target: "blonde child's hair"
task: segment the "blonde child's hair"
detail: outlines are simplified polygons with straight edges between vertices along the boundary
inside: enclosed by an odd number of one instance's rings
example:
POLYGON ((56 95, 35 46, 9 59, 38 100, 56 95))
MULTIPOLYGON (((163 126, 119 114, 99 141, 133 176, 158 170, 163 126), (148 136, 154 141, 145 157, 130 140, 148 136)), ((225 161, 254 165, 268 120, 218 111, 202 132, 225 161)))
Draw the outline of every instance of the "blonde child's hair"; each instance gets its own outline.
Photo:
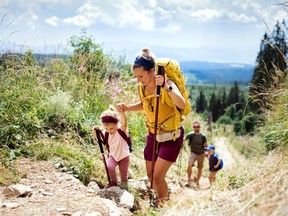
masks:
MULTIPOLYGON (((110 107, 101 114, 101 118, 106 116, 110 116, 118 120, 119 123, 120 119, 120 116, 116 110, 114 106, 110 105, 108 106, 110 107)), ((110 124, 109 122, 108 124, 110 124)))

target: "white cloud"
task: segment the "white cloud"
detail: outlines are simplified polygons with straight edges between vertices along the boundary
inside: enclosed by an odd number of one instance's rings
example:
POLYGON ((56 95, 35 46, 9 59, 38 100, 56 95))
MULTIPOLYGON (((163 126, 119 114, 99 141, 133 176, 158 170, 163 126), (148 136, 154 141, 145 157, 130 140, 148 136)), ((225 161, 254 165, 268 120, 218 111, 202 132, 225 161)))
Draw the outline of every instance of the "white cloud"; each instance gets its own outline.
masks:
POLYGON ((9 4, 9 0, 1 0, 0 2, 0 6, 5 6, 9 4))
MULTIPOLYGON (((249 0, 218 1, 206 0, 195 0, 191 1, 183 0, 150 0, 146 1, 124 0, 107 0, 104 2, 100 0, 85 0, 81 6, 81 1, 63 0, 40 0, 33 5, 33 10, 40 13, 39 9, 44 7, 51 9, 51 13, 56 15, 43 18, 47 24, 54 26, 61 25, 59 23, 87 27, 97 24, 102 24, 117 28, 123 28, 136 29, 144 31, 163 31, 173 33, 180 31, 185 24, 190 25, 196 22, 215 22, 224 19, 232 22, 253 23, 261 21, 259 18, 265 11, 262 4, 249 0), (69 4, 70 14, 74 11, 74 15, 68 15, 53 13, 53 8, 62 6, 64 3, 69 4), (75 7, 80 4, 80 7, 76 8, 75 7), (62 16, 61 21, 59 16, 62 16)), ((15 0, 18 6, 24 7, 23 3, 19 0, 15 0)), ((30 5, 33 1, 27 0, 30 5)), ((9 0, 3 0, 7 2, 9 0)))
POLYGON ((228 18, 229 18, 233 21, 245 23, 252 23, 257 22, 257 18, 253 16, 246 16, 248 15, 241 13, 243 14, 238 14, 234 12, 231 12, 227 14, 228 18))
MULTIPOLYGON (((120 41, 122 47, 124 46, 122 40, 127 40, 127 50, 133 40, 141 41, 143 43, 153 43, 158 45, 167 44, 172 47, 176 46, 181 47, 188 47, 201 46, 207 43, 212 47, 218 46, 227 46, 227 37, 231 39, 231 34, 237 32, 243 32, 243 35, 237 34, 233 34, 234 38, 245 35, 250 49, 254 43, 257 49, 259 48, 257 39, 261 37, 265 30, 264 20, 271 29, 275 24, 276 19, 281 20, 288 15, 283 8, 273 5, 278 2, 274 0, 195 0, 191 1, 187 0, 149 0, 145 1, 133 0, 30 0, 0 0, 0 15, 9 12, 2 24, 14 20, 8 28, 23 31, 27 31, 27 35, 37 37, 33 35, 45 35, 51 40, 54 38, 63 37, 79 30, 79 27, 91 27, 87 29, 97 36, 99 41, 120 41), (55 31, 51 32, 47 25, 54 26, 66 25, 64 33, 62 28, 54 28, 55 31), (256 36, 255 42, 251 42, 256 36), (28 29, 35 29, 33 32, 28 29), (46 26, 42 24, 45 22, 46 26)), ((23 39, 23 35, 18 38, 23 39)))
POLYGON ((193 12, 189 15, 193 18, 196 18, 197 20, 206 21, 214 20, 220 18, 222 16, 221 12, 213 9, 201 9, 203 10, 198 10, 194 12, 193 12))
POLYGON ((153 12, 152 10, 148 9, 141 8, 139 13, 139 9, 135 3, 127 1, 128 2, 124 2, 120 5, 118 5, 120 10, 119 11, 119 19, 118 21, 117 16, 115 20, 117 25, 120 25, 120 27, 124 27, 128 26, 133 27, 140 30, 149 31, 154 29, 155 24, 153 12))
POLYGON ((182 26, 183 26, 182 24, 174 23, 168 23, 167 26, 166 26, 163 28, 159 28, 159 31, 169 33, 175 33, 181 30, 182 26))
POLYGON ((141 4, 137 3, 137 1, 131 0, 127 0, 123 1, 121 0, 109 1, 109 0, 104 3, 100 1, 90 1, 88 0, 77 9, 75 16, 66 17, 61 20, 56 16, 45 19, 45 22, 50 25, 57 26, 62 20, 62 23, 71 25, 87 27, 97 24, 104 24, 112 27, 121 28, 130 28, 131 30, 136 29, 144 31, 156 31, 169 32, 171 33, 179 31, 183 25, 172 19, 178 13, 175 11, 171 11, 158 6, 156 0, 150 0, 141 4))
POLYGON ((46 19, 45 18, 45 22, 50 25, 53 26, 58 26, 58 24, 60 21, 60 19, 58 17, 54 16, 51 17, 46 19))
POLYGON ((170 6, 169 9, 178 7, 185 8, 195 9, 197 8, 199 9, 205 7, 210 6, 216 3, 215 2, 214 0, 195 0, 191 1, 183 0, 164 0, 162 3, 162 1, 158 4, 161 5, 168 5, 170 6))
POLYGON ((287 19, 288 16, 288 12, 286 11, 278 11, 276 15, 274 17, 274 22, 275 24, 277 20, 281 20, 280 21, 284 19, 287 19))
POLYGON ((29 22, 27 23, 31 30, 37 29, 36 28, 36 26, 34 22, 29 22))
POLYGON ((155 20, 166 21, 166 22, 169 21, 173 22, 174 20, 175 15, 177 15, 177 14, 176 10, 169 10, 165 9, 162 7, 159 6, 157 7, 153 10, 154 12, 155 20))
POLYGON ((94 23, 94 22, 90 20, 87 16, 82 15, 78 15, 70 18, 63 19, 63 22, 67 24, 70 24, 78 26, 83 26, 87 27, 94 23))
MULTIPOLYGON (((141 6, 137 5, 135 1, 120 1, 112 3, 112 5, 107 5, 109 2, 105 5, 97 4, 93 2, 88 1, 79 8, 77 10, 77 15, 63 19, 63 22, 69 24, 81 26, 90 26, 96 23, 102 23, 107 24, 111 26, 120 28, 129 27, 142 30, 148 31, 154 29, 155 23, 153 14, 152 10, 141 8, 141 6)), ((156 3, 151 2, 152 6, 156 3)))
POLYGON ((38 20, 38 16, 35 14, 33 14, 31 18, 33 18, 31 19, 35 21, 38 20))
MULTIPOLYGON (((44 3, 53 4, 54 5, 58 3, 62 4, 66 4, 71 3, 74 1, 72 0, 37 0, 40 2, 44 3)), ((34 0, 30 0, 32 1, 34 0)))
POLYGON ((148 4, 152 7, 156 7, 157 5, 157 0, 148 0, 148 4))
POLYGON ((73 16, 75 17, 70 17, 63 19, 63 22, 69 24, 79 26, 83 26, 87 27, 90 26, 98 21, 98 18, 101 17, 100 9, 99 8, 92 5, 89 1, 85 3, 82 6, 77 9, 77 15, 73 16))
POLYGON ((28 20, 31 20, 27 22, 28 25, 31 30, 32 30, 36 29, 38 18, 39 17, 35 14, 34 13, 33 11, 30 11, 30 14, 28 16, 28 20))

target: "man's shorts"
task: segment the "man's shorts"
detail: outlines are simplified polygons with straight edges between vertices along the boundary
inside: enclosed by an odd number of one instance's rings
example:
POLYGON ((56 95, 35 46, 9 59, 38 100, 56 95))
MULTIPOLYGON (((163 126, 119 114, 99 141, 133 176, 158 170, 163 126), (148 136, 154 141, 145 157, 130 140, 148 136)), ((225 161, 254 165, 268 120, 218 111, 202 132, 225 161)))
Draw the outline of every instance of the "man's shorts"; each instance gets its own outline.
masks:
POLYGON ((189 164, 195 165, 194 164, 196 160, 197 162, 197 167, 198 169, 202 169, 203 167, 204 160, 205 156, 205 153, 198 155, 196 153, 192 152, 190 152, 189 164))
MULTIPOLYGON (((176 161, 182 146, 183 142, 184 134, 184 130, 182 126, 181 128, 181 133, 179 138, 175 140, 176 141, 171 140, 164 142, 158 143, 158 147, 156 150, 155 160, 156 160, 158 156, 163 159, 171 162, 175 162, 176 161)), ((144 159, 148 161, 152 161, 153 150, 154 140, 154 134, 153 134, 149 132, 146 138, 146 146, 144 150, 144 159)))

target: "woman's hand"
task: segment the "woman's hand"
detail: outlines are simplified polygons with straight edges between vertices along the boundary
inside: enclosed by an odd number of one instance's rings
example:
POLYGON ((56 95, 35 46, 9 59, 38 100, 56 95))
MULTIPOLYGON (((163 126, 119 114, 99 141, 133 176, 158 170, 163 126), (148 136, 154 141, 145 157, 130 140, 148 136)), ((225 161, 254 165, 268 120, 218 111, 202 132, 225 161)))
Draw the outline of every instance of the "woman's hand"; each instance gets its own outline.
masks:
POLYGON ((116 108, 118 112, 124 112, 128 109, 127 108, 126 104, 122 103, 120 103, 116 105, 116 108))
POLYGON ((164 76, 160 75, 156 75, 155 77, 155 81, 156 85, 160 86, 164 86, 163 85, 165 81, 165 80, 164 76))

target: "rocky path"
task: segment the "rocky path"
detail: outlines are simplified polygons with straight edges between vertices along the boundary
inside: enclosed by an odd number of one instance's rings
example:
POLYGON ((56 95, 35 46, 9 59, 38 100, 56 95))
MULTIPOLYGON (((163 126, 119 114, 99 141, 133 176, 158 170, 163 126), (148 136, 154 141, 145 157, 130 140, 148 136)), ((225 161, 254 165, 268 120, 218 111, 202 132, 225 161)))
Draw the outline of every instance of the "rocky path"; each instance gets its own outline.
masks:
POLYGON ((47 161, 34 161, 32 162, 26 159, 22 159, 18 162, 17 166, 22 173, 27 173, 26 178, 21 179, 20 184, 31 187, 33 191, 30 196, 18 197, 5 197, 2 192, 4 188, 1 188, 0 201, 0 216, 46 216, 51 215, 56 216, 65 215, 69 216, 108 215, 133 215, 127 208, 120 208, 111 200, 102 198, 96 194, 99 189, 97 184, 92 184, 88 187, 84 186, 80 181, 69 174, 57 171, 51 162, 47 161))
MULTIPOLYGON (((25 177, 21 179, 20 184, 30 186, 33 191, 30 196, 18 197, 6 197, 2 192, 5 187, 0 187, 0 216, 46 216, 51 215, 56 216, 60 215, 75 216, 102 215, 133 215, 128 209, 116 203, 114 197, 102 198, 96 193, 100 190, 97 184, 92 184, 87 187, 83 185, 80 181, 69 174, 64 172, 59 172, 54 166, 52 162, 46 161, 31 161, 27 159, 22 159, 18 161, 16 166, 22 173, 25 177)), ((209 188, 209 180, 204 174, 200 182, 200 188, 190 187, 183 187, 186 182, 186 173, 182 173, 180 184, 168 178, 169 186, 172 191, 171 196, 171 200, 184 199, 188 197, 195 197, 200 196, 203 192, 209 188)), ((235 154, 223 136, 215 140, 216 151, 224 159, 225 169, 235 163, 235 154)), ((183 166, 187 166, 186 165, 183 158, 183 166)), ((140 181, 136 184, 140 185, 140 181)))

